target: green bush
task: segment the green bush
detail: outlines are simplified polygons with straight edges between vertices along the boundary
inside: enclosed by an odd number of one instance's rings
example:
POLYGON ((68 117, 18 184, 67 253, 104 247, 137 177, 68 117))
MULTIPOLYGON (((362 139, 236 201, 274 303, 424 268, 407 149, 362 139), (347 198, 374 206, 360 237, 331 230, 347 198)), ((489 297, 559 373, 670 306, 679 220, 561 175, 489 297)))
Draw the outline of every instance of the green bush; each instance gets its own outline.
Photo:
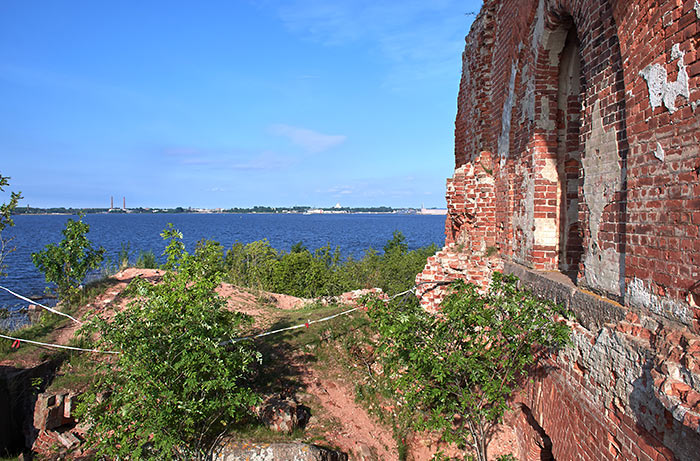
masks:
POLYGON ((268 289, 271 283, 273 267, 278 257, 277 251, 269 245, 267 239, 244 244, 236 242, 226 254, 225 260, 225 264, 228 280, 232 283, 241 286, 257 289, 268 289))
POLYGON ((246 245, 237 242, 226 254, 224 268, 228 281, 241 286, 303 297, 314 297, 336 295, 355 289, 379 287, 390 295, 407 290, 414 285, 415 276, 423 269, 427 258, 437 251, 437 247, 433 245, 409 252, 404 236, 399 232, 395 232, 393 238, 384 246, 385 252, 381 255, 370 248, 361 259, 348 258, 343 260, 338 249, 332 249, 327 245, 312 252, 300 242, 294 245, 290 252, 279 252, 272 248, 266 240, 257 241, 246 245))
POLYGON ((442 301, 439 315, 428 314, 416 303, 386 303, 376 299, 370 302, 369 314, 373 327, 380 335, 379 353, 384 367, 384 383, 392 392, 402 408, 415 414, 409 420, 415 428, 441 431, 446 441, 456 443, 462 448, 472 446, 479 461, 486 461, 489 429, 501 419, 508 406, 508 398, 535 360, 537 348, 559 348, 568 343, 570 334, 568 326, 555 320, 556 316, 564 313, 562 308, 518 289, 516 278, 495 272, 489 292, 481 294, 474 285, 459 281, 451 285, 451 293, 442 301))
MULTIPOLYGON (((2 236, 2 231, 7 227, 15 226, 12 218, 12 214, 17 205, 19 200, 22 198, 20 193, 12 192, 8 203, 0 204, 0 277, 7 275, 4 273, 5 265, 2 263, 7 255, 15 249, 9 247, 9 244, 12 239, 4 239, 2 236)), ((9 185, 9 177, 4 177, 0 174, 0 192, 4 191, 4 187, 9 185)))
POLYGON ((66 222, 66 227, 62 232, 64 239, 58 244, 48 244, 43 251, 32 253, 32 259, 35 265, 45 276, 46 281, 55 283, 61 300, 70 304, 76 302, 80 297, 80 290, 88 271, 99 267, 104 257, 105 249, 101 247, 95 249, 87 237, 90 228, 88 224, 81 221, 84 215, 80 214, 77 221, 70 219, 66 222))
POLYGON ((260 354, 254 350, 250 341, 222 344, 241 335, 241 327, 250 321, 249 317, 225 309, 226 302, 214 291, 220 282, 221 272, 217 269, 223 257, 221 247, 206 241, 200 244, 192 256, 185 252, 180 233, 171 226, 161 235, 169 241, 166 250, 169 270, 158 285, 136 278, 128 289, 135 298, 124 311, 117 313, 112 321, 97 316, 84 330, 87 335, 99 334, 97 347, 120 352, 113 361, 99 364, 96 382, 79 407, 79 413, 92 425, 87 442, 102 456, 112 459, 136 459, 152 457, 158 459, 201 459, 207 454, 218 436, 245 418, 259 399, 247 385, 254 363, 260 360, 260 354))
POLYGON ((328 245, 316 250, 313 254, 307 249, 298 247, 289 253, 282 253, 273 267, 272 278, 269 288, 271 291, 289 294, 293 296, 311 298, 336 294, 334 289, 335 281, 334 273, 339 269, 338 265, 340 258, 339 250, 332 251, 328 245))
POLYGON ((137 259, 135 263, 135 267, 139 268, 150 269, 156 269, 159 267, 156 256, 152 251, 140 251, 137 259))

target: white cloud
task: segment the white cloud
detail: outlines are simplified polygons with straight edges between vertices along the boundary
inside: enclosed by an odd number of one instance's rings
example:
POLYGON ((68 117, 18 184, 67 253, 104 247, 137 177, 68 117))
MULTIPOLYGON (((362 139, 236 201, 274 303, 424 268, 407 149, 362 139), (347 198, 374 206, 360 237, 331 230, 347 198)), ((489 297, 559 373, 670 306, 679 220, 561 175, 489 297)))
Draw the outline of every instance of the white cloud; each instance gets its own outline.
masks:
POLYGON ((278 136, 282 136, 288 138, 292 143, 301 147, 309 153, 319 153, 341 144, 348 138, 343 135, 332 135, 324 134, 308 129, 291 126, 283 124, 275 124, 270 127, 270 132, 278 136))

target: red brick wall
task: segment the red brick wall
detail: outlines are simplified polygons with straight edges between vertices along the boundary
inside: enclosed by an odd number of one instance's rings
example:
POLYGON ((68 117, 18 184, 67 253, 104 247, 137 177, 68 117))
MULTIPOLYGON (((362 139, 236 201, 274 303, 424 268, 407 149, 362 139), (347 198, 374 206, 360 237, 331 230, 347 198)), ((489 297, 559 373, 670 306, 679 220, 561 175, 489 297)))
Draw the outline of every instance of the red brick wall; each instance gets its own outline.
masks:
POLYGON ((672 459, 692 459, 700 450, 696 420, 700 420, 700 371, 692 368, 700 353, 700 307, 700 20, 700 3, 695 0, 487 0, 466 39, 455 129, 455 175, 447 184, 446 246, 417 278, 424 306, 436 310, 443 293, 441 285, 431 283, 462 277, 486 287, 491 272, 502 268, 504 262, 517 263, 533 270, 563 272, 577 287, 577 293, 596 293, 637 318, 635 327, 601 311, 602 324, 576 324, 581 338, 590 338, 592 350, 583 339, 556 359, 557 371, 525 389, 521 401, 551 438, 556 459, 672 459), (634 335, 647 330, 649 338, 634 335), (624 361, 627 370, 614 368, 624 361), (622 359, 634 355, 634 363, 622 359))

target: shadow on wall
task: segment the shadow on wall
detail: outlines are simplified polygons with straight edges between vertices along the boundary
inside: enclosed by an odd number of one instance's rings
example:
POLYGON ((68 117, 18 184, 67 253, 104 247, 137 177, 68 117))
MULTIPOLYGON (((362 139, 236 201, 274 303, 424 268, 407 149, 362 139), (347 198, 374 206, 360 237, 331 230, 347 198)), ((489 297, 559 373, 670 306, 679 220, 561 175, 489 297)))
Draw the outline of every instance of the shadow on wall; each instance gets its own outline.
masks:
POLYGON ((555 460, 552 449, 553 446, 552 441, 545 431, 539 424, 534 417, 531 410, 528 406, 521 404, 521 410, 522 416, 528 425, 537 436, 534 440, 534 446, 530 446, 530 450, 536 449, 535 450, 536 459, 542 461, 553 461, 555 460))
POLYGON ((670 459, 677 459, 681 461, 697 461, 700 450, 698 435, 695 431, 681 423, 686 412, 680 404, 668 396, 663 396, 674 406, 670 409, 665 406, 655 391, 655 384, 652 372, 657 367, 651 359, 647 359, 643 367, 642 375, 632 382, 633 389, 629 398, 629 404, 635 417, 634 428, 635 432, 639 437, 637 444, 642 449, 650 447, 670 459), (669 452, 668 446, 674 446, 674 453, 669 452))

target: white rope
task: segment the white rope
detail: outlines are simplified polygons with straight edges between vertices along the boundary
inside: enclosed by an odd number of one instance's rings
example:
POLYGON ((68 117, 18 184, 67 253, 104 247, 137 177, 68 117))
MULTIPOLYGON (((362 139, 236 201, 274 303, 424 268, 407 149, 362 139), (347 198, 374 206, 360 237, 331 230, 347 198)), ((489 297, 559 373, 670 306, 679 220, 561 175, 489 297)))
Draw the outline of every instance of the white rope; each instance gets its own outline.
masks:
POLYGON ((0 286, 0 289, 4 290, 14 296, 18 298, 28 302, 39 306, 51 312, 59 315, 64 316, 81 325, 84 323, 76 319, 70 315, 59 311, 49 307, 36 302, 30 299, 16 293, 3 286, 0 286))
POLYGON ((360 306, 331 316, 329 316, 324 318, 306 322, 302 324, 297 325, 276 330, 269 331, 252 336, 238 338, 221 342, 219 345, 224 345, 234 343, 245 340, 250 339, 255 339, 266 336, 276 334, 281 332, 288 331, 310 326, 312 324, 324 322, 340 316, 345 315, 360 309, 360 306))
MULTIPOLYGON (((293 326, 261 333, 257 335, 238 338, 221 342, 218 344, 221 346, 249 339, 255 339, 283 332, 311 326, 309 325, 319 323, 331 320, 338 317, 349 314, 362 308, 357 307, 329 316, 293 326)), ((86 349, 60 345, 56 344, 51 344, 11 337, 0 334, 0 337, 13 340, 24 341, 30 343, 44 346, 90 352, 94 352, 110 354, 117 354, 120 352, 105 351, 90 349, 86 349)), ((54 313, 65 316, 82 325, 82 323, 69 315, 55 310, 37 303, 36 304, 54 313)), ((397 294, 387 299, 387 302, 404 295, 415 292, 416 287, 397 294)), ((0 286, 0 288, 19 298, 29 302, 33 301, 15 293, 4 287, 0 286)), ((425 283, 433 283, 431 282, 423 282, 418 285, 425 283)))
MULTIPOLYGON (((312 324, 321 323, 353 312, 362 308, 360 307, 356 307, 346 311, 319 319, 305 322, 306 323, 293 326, 261 333, 257 335, 238 338, 221 342, 219 345, 225 345, 249 339, 254 339, 275 334, 286 331, 288 331, 310 326, 312 324)), ((399 297, 415 291, 415 287, 395 295, 387 299, 387 302, 399 297)))
POLYGON ((107 351, 98 350, 94 349, 87 349, 57 344, 53 344, 40 342, 21 338, 12 337, 1 334, 0 333, 0 337, 16 341, 22 342, 26 342, 32 344, 49 347, 74 350, 85 352, 92 352, 108 354, 119 354, 119 352, 107 351))

